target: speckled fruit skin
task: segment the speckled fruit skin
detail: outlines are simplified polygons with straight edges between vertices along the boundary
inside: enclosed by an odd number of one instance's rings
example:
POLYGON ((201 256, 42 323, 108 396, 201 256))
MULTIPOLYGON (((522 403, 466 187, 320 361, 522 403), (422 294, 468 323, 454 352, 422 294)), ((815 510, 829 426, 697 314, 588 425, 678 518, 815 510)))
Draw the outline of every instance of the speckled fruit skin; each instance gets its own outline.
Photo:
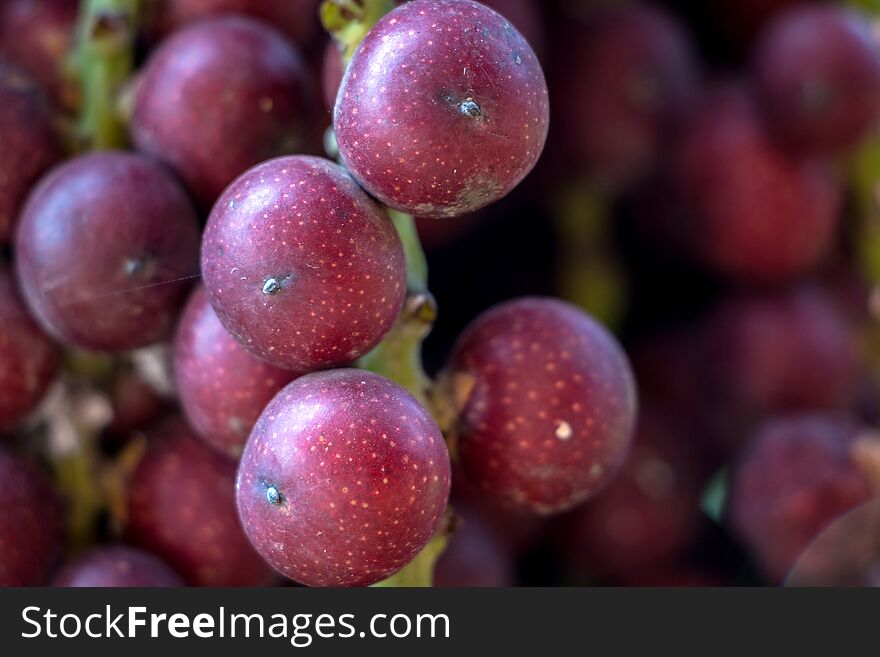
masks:
POLYGON ((250 18, 231 16, 198 22, 165 40, 152 55, 139 78, 134 96, 130 133, 137 149, 164 161, 180 175, 195 196, 201 208, 207 211, 227 185, 247 169, 271 157, 295 151, 304 137, 308 89, 308 74, 299 52, 278 32, 269 26, 250 18))
POLYGON ((38 327, 20 298, 11 271, 0 261, 0 429, 10 428, 23 419, 40 401, 57 374, 59 365, 59 349, 38 327))
POLYGON ((531 47, 508 21, 487 7, 468 0, 412 0, 389 13, 376 24, 358 48, 342 82, 334 113, 334 127, 342 161, 368 191, 390 207, 415 215, 437 217, 456 216, 490 204, 510 192, 536 164, 546 140, 549 121, 548 94, 543 72, 531 47))
POLYGON ((0 587, 17 586, 31 586, 44 584, 61 553, 64 529, 61 505, 49 479, 33 465, 0 445, 0 507, 2 514, 0 525, 0 587))
POLYGON ((761 427, 730 473, 725 515, 727 524, 748 550, 768 579, 774 583, 782 582, 797 558, 822 529, 844 513, 869 499, 871 495, 868 481, 854 458, 854 444, 860 433, 858 426, 840 418, 804 415, 780 418, 768 421, 761 427))
POLYGON ((773 131, 795 146, 815 151, 834 153, 852 146, 876 125, 880 112, 880 51, 867 21, 842 7, 806 5, 781 14, 769 27, 757 45, 754 65, 756 84, 763 108, 771 120, 773 131))
POLYGON ((197 439, 181 419, 169 419, 150 435, 146 453, 133 475, 129 489, 127 540, 165 559, 191 586, 263 586, 274 582, 275 576, 249 543, 241 528, 235 509, 235 462, 197 439))
POLYGON ((11 240, 20 209, 30 188, 44 172, 61 158, 61 149, 51 121, 45 99, 33 82, 11 65, 0 59, 0 159, 0 247, 11 240))
POLYGON ((78 95, 75 82, 65 74, 65 61, 73 46, 79 5, 79 0, 3 0, 0 4, 0 56, 7 57, 22 67, 40 83, 61 106, 70 107, 74 105, 78 95))
POLYGON ((77 157, 54 169, 33 191, 23 211, 16 236, 16 262, 18 279, 24 298, 43 327, 64 342, 97 351, 122 351, 148 345, 164 339, 172 329, 176 313, 185 296, 190 278, 198 272, 198 221, 194 210, 182 187, 162 168, 143 156, 119 152, 104 152, 77 157))
POLYGON ((238 508, 243 525, 254 546, 272 566, 295 581, 312 586, 365 586, 386 578, 410 562, 432 536, 446 507, 450 489, 450 462, 443 436, 432 418, 409 393, 385 378, 360 370, 336 370, 307 375, 291 383, 271 402, 255 426, 242 458, 236 485, 238 508))
POLYGON ((136 587, 183 587, 183 581, 168 565, 156 556, 136 548, 122 545, 96 547, 81 555, 62 569, 51 582, 54 587, 106 587, 113 588, 136 587))
POLYGON ((507 506, 544 515, 563 511, 586 500, 615 478, 630 448, 636 415, 636 393, 629 363, 614 338, 601 325, 572 305, 550 298, 520 298, 497 306, 483 313, 463 332, 454 349, 449 370, 455 385, 472 387, 460 409, 456 451, 465 475, 482 488, 484 494, 507 506))
POLYGON ((778 283, 806 273, 819 264, 829 251, 838 225, 841 196, 839 185, 825 162, 789 155, 778 148, 766 132, 749 96, 741 88, 726 86, 709 94, 705 104, 690 123, 673 158, 675 185, 683 205, 691 214, 688 240, 693 257, 720 274, 739 281, 754 283, 778 283))
POLYGON ((297 376, 296 372, 276 368, 250 354, 224 329, 211 306, 204 288, 200 286, 193 293, 181 318, 174 342, 174 367, 176 383, 183 409, 191 425, 207 443, 233 456, 240 454, 255 423, 266 406, 283 387, 297 376))
POLYGON ((282 31, 302 47, 308 45, 318 30, 319 26, 318 10, 319 0, 159 0, 160 5, 157 10, 161 31, 166 34, 173 32, 190 23, 226 14, 244 14, 260 19, 282 31))
POLYGON ((403 304, 406 288, 405 258, 397 232, 383 210, 362 191, 342 167, 322 158, 295 156, 271 160, 243 174, 224 193, 213 210, 203 236, 202 255, 203 280, 213 306, 225 328, 251 352, 276 366, 306 372, 350 363, 373 348, 391 328, 403 304))
POLYGON ((690 44, 681 26, 670 16, 653 6, 634 4, 596 12, 585 23, 575 23, 569 32, 567 46, 557 51, 561 59, 551 96, 558 110, 554 130, 578 165, 593 179, 604 186, 617 189, 630 185, 651 170, 688 110, 696 93, 697 82, 696 65, 690 44))

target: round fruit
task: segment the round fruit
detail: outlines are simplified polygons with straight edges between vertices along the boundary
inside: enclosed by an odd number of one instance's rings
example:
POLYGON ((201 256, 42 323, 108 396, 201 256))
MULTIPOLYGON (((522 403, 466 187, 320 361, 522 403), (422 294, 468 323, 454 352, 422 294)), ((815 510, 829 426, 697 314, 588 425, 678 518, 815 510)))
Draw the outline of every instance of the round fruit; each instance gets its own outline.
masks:
POLYGON ((35 85, 19 71, 0 59, 0 142, 3 146, 0 150, 0 247, 11 240, 20 209, 31 187, 44 172, 61 158, 61 149, 52 125, 45 99, 35 85))
POLYGON ((835 152, 852 146, 876 125, 880 116, 880 50, 868 24, 852 12, 840 7, 806 5, 781 14, 768 29, 757 46, 755 73, 759 98, 772 123, 772 132, 797 147, 823 152, 835 152))
POLYGON ((59 363, 59 355, 57 347, 38 327, 19 298, 12 275, 6 266, 0 263, 0 429, 14 426, 35 408, 57 375, 59 363))
POLYGON ((312 586, 363 586, 385 579, 409 563, 431 538, 446 508, 450 487, 450 462, 444 439, 433 419, 410 394, 391 381, 366 371, 337 370, 307 375, 291 383, 270 403, 255 426, 242 457, 236 486, 238 506, 243 525, 254 546, 272 566, 295 581, 312 586))
POLYGON ((717 272, 738 280, 763 283, 779 282, 808 272, 817 265, 830 250, 838 224, 841 198, 839 185, 824 162, 792 156, 779 150, 771 141, 754 109, 751 99, 739 89, 726 87, 710 95, 706 104, 690 124, 680 144, 674 164, 677 190, 683 205, 692 212, 689 239, 694 257, 717 272))
POLYGON ((616 476, 629 450, 636 414, 636 393, 629 363, 614 338, 600 325, 574 306, 549 298, 522 298, 496 306, 477 318, 458 339, 447 374, 454 387, 459 409, 456 450, 465 475, 480 487, 487 496, 507 505, 540 514, 560 512, 587 500, 616 476))
POLYGON ((64 527, 61 505, 51 483, 45 475, 29 462, 13 453, 0 445, 0 508, 2 512, 0 523, 0 587, 43 585, 61 553, 64 527))
POLYGON ((227 14, 244 14, 260 19, 282 31, 302 47, 309 44, 319 28, 318 10, 319 0, 159 0, 157 11, 159 24, 162 32, 168 34, 196 21, 227 14))
POLYGON ((7 57, 22 67, 50 92, 52 98, 63 106, 70 107, 76 104, 78 90, 67 69, 67 59, 74 43, 80 0, 3 0, 0 4, 0 56, 7 57))
POLYGON ((391 207, 414 215, 440 217, 459 215, 492 203, 510 192, 534 166, 545 144, 549 120, 547 89, 541 68, 531 47, 506 19, 483 5, 467 0, 412 0, 389 13, 376 24, 358 48, 342 82, 334 113, 334 127, 342 160, 366 190, 391 207))
POLYGON ((860 372, 855 330, 824 293, 813 287, 798 287, 783 292, 742 294, 727 298, 711 313, 707 328, 707 361, 712 363, 711 373, 713 392, 726 407, 753 417, 772 411, 791 410, 842 409, 853 402, 860 372))
POLYGON ((168 164, 182 177, 204 210, 208 210, 226 186, 248 168, 274 156, 295 151, 305 135, 305 119, 308 78, 301 56, 282 35, 269 26, 245 17, 224 17, 196 23, 169 38, 152 55, 138 80, 134 95, 131 134, 136 147, 168 164))
POLYGON ((752 442, 731 471, 725 513, 728 524, 754 557, 759 567, 773 583, 779 583, 784 579, 797 558, 817 535, 834 520, 871 497, 869 482, 857 459, 860 441, 874 440, 848 421, 824 416, 793 416, 769 421, 758 430, 752 442))
POLYGON ((689 445, 680 428, 666 418, 665 408, 651 407, 650 414, 642 411, 632 451, 620 474, 607 489, 564 519, 563 548, 571 563, 580 570, 602 577, 620 577, 661 568, 686 555, 686 551, 696 543, 701 516, 699 500, 703 483, 696 463, 694 445, 689 445))
POLYGON ((382 210, 357 186, 344 169, 323 158, 299 156, 274 159, 246 172, 225 191, 212 212, 203 237, 202 254, 203 279, 212 304, 225 328, 252 353, 279 367, 303 371, 348 364, 373 348, 392 326, 402 306, 406 290, 406 267, 402 247, 394 226, 382 210))
POLYGON ((127 537, 134 543, 164 559, 178 572, 190 586, 263 586, 274 581, 273 573, 249 544, 236 515, 234 495, 235 463, 195 438, 183 421, 174 419, 164 424, 149 439, 146 453, 132 477, 129 492, 127 537))
POLYGON ((174 343, 174 367, 177 386, 182 406, 191 425, 204 440, 221 450, 236 456, 240 454, 255 423, 265 407, 278 391, 296 377, 296 373, 274 367, 250 354, 224 329, 211 306, 204 289, 201 285, 193 294, 181 318, 174 343))
POLYGON ((654 7, 636 4, 597 12, 584 24, 574 23, 572 43, 560 53, 564 60, 555 92, 559 99, 559 132, 576 160, 593 179, 608 187, 621 188, 637 180, 651 169, 688 109, 696 91, 696 66, 686 35, 674 19, 654 7))
POLYGON ((105 152, 83 156, 64 163, 44 178, 32 193, 21 216, 16 239, 16 261, 18 277, 26 301, 42 325, 61 340, 90 350, 119 351, 145 346, 164 339, 172 329, 175 314, 186 293, 189 279, 198 272, 198 222, 194 211, 182 188, 165 170, 144 157, 120 152, 105 152))
POLYGON ((112 588, 135 587, 177 587, 184 586, 182 580, 169 566, 156 556, 138 549, 127 546, 105 546, 93 548, 70 563, 55 577, 52 584, 57 587, 107 587, 112 588))

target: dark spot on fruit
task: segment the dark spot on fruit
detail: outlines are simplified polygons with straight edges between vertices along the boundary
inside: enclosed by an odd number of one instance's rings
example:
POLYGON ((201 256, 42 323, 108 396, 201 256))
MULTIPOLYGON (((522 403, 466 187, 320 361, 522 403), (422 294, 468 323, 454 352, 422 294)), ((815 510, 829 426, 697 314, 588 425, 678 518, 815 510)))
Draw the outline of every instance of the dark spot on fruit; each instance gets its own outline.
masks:
POLYGON ((287 276, 282 278, 276 277, 271 277, 266 279, 262 287, 262 293, 265 295, 275 295, 282 291, 287 281, 291 277, 287 276))
POLYGON ((460 102, 458 106, 459 110, 462 114, 471 118, 479 118, 483 116, 482 110, 479 104, 471 98, 467 98, 460 102))
POLYGON ((283 497, 278 489, 273 485, 269 485, 266 490, 266 498, 269 503, 275 506, 280 506, 283 502, 283 497))

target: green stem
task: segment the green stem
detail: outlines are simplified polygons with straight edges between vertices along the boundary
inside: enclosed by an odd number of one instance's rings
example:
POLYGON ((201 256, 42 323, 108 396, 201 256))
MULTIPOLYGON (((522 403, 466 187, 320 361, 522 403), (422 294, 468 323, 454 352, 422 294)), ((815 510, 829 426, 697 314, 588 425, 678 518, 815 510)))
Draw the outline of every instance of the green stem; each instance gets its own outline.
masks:
POLYGON ((419 238, 414 218, 410 215, 388 208, 387 213, 396 227, 402 243, 407 264, 408 282, 408 287, 411 292, 425 292, 428 287, 428 266, 426 257, 419 238))
POLYGON ((435 535, 421 552, 403 569, 389 578, 372 586, 379 587, 429 587, 433 585, 433 576, 436 563, 446 547, 450 535, 444 530, 435 535))
POLYGON ((395 7, 395 0, 325 0, 321 5, 320 14, 323 25, 341 48, 344 67, 349 63, 357 47, 375 23, 383 16, 395 7))
MULTIPOLYGON (((386 212, 398 231, 403 247, 406 262, 408 293, 403 310, 391 331, 375 349, 357 362, 360 368, 378 373, 396 382, 406 389, 426 408, 431 408, 429 394, 432 382, 423 369, 421 354, 422 344, 436 318, 436 303, 428 290, 428 265, 412 216, 387 208, 386 212)), ((321 6, 322 22, 342 50, 343 65, 347 67, 357 47, 375 23, 395 6, 394 0, 325 0, 321 6)), ((375 586, 431 586, 435 562, 445 548, 449 534, 448 522, 444 526, 410 564, 390 578, 375 586)), ((336 149, 332 134, 327 137, 328 153, 336 149)))
POLYGON ((83 3, 78 31, 78 42, 74 61, 82 90, 82 105, 77 130, 78 142, 82 150, 116 149, 127 146, 126 128, 118 110, 119 96, 130 77, 134 66, 134 53, 140 0, 87 0, 83 3))
POLYGON ((614 255, 612 211, 610 200, 606 194, 581 183, 572 186, 561 195, 561 200, 555 211, 556 226, 559 237, 558 272, 558 290, 561 297, 585 309, 609 326, 614 327, 619 323, 625 305, 626 295, 626 283, 623 270, 614 255))

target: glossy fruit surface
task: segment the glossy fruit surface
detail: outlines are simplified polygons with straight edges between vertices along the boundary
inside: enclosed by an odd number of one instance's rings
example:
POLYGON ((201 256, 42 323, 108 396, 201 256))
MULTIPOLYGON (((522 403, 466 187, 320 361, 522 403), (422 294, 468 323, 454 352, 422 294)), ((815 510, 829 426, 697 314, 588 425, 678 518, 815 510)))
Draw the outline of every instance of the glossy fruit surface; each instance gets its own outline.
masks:
POLYGON ((192 277, 198 270, 198 225, 193 206, 176 180, 152 161, 141 156, 119 152, 103 152, 78 157, 58 167, 38 184, 22 214, 16 238, 17 275, 26 302, 42 325, 62 341, 88 349, 102 351, 123 351, 155 343, 168 335, 192 277))
POLYGON ((348 364, 373 348, 392 326, 401 308, 406 290, 405 259, 396 230, 381 208, 362 191, 342 167, 322 158, 295 156, 272 160, 246 172, 225 191, 212 213, 202 239, 202 278, 213 306, 225 328, 252 353, 276 366, 303 371, 348 364))
POLYGON ((483 489, 483 493, 504 504, 541 514, 560 512, 581 503, 607 485, 618 472, 629 451, 636 415, 636 393, 629 363, 615 339, 601 325, 572 305, 550 298, 522 298, 496 306, 478 317, 465 331, 456 344, 448 371, 461 398, 455 450, 466 476, 483 489))
POLYGON ((155 430, 149 437, 147 452, 134 473, 129 489, 127 539, 162 558, 180 574, 189 586, 265 586, 275 581, 272 572, 250 545, 242 530, 236 513, 234 496, 235 462, 198 440, 182 420, 172 419, 155 430))
POLYGON ((3 146, 0 150, 0 247, 11 241, 21 207, 31 187, 44 172, 61 158, 61 150, 58 138, 54 131, 45 98, 35 84, 18 69, 0 58, 0 142, 3 146))
POLYGON ((762 107, 771 120, 774 133, 795 146, 813 151, 834 153, 852 146, 874 127, 880 117, 880 49, 868 23, 856 14, 840 7, 807 5, 781 14, 767 29, 756 48, 755 75, 762 107))
POLYGON ((2 514, 0 521, 0 587, 43 585, 60 555, 63 545, 64 522, 61 505, 50 480, 31 463, 0 445, 0 507, 2 514))
POLYGON ((236 456, 240 454, 255 422, 271 399, 296 376, 295 372, 276 368, 250 354, 223 327, 211 306, 203 287, 199 286, 194 292, 181 318, 174 342, 174 367, 177 386, 182 406, 191 425, 203 440, 223 451, 236 456))
POLYGON ((241 460, 236 487, 239 512, 246 532, 261 555, 276 569, 297 582, 313 586, 363 586, 385 579, 411 561, 432 536, 446 507, 450 488, 449 456, 441 432, 430 415, 409 393, 383 377, 359 370, 337 370, 307 375, 291 383, 269 404, 254 429, 241 460))
POLYGON ((165 162, 179 174, 196 198, 201 208, 207 211, 227 185, 247 169, 271 157, 295 151, 304 137, 309 80, 299 52, 270 26, 246 17, 229 16, 196 23, 164 41, 152 55, 139 78, 134 96, 131 135, 137 149, 165 162))
POLYGON ((413 215, 439 217, 458 215, 478 209, 506 195, 532 169, 543 149, 549 122, 549 105, 543 72, 531 47, 506 19, 484 6, 469 0, 413 0, 386 15, 373 28, 357 50, 343 80, 334 113, 334 127, 342 161, 365 188, 385 204, 413 215))
POLYGON ((159 558, 142 550, 122 545, 96 547, 81 555, 66 566, 53 580, 52 585, 58 587, 108 587, 112 588, 133 587, 181 587, 183 583, 179 576, 159 558))
POLYGON ((38 327, 20 298, 11 271, 4 265, 0 263, 0 429, 12 427, 24 418, 39 402, 58 373, 59 363, 59 349, 38 327))

